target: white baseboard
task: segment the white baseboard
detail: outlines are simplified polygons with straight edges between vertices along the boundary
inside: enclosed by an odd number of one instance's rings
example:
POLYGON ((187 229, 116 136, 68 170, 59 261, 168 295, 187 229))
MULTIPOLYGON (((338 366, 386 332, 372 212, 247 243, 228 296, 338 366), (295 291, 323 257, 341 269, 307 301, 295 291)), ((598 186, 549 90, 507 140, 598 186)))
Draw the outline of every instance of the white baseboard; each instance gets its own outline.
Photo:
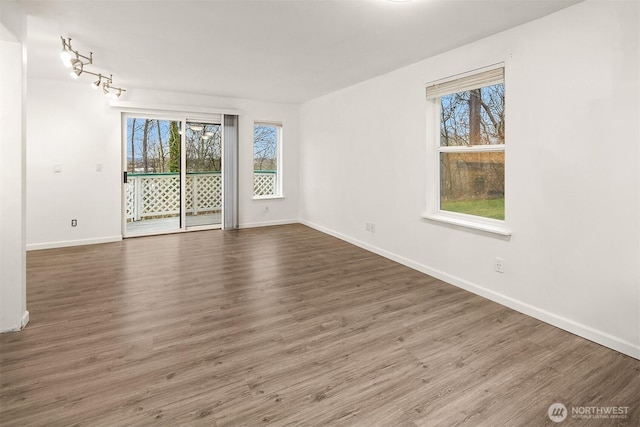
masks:
POLYGON ((0 330, 0 333, 15 332, 22 330, 28 323, 29 321, 29 312, 25 311, 23 314, 19 324, 16 324, 15 326, 0 330))
POLYGON ((26 250, 28 251, 45 249, 58 248, 64 247, 85 245, 105 243, 121 241, 123 236, 119 235, 117 236, 109 236, 100 238, 86 239, 52 242, 32 244, 26 244, 26 250))
POLYGON ((640 360, 640 346, 617 337, 550 312, 477 285, 457 277, 424 265, 335 231, 302 219, 300 223, 345 241, 416 270, 505 306, 554 326, 640 360))
POLYGON ((28 323, 30 318, 29 315, 29 311, 27 310, 25 310, 25 314, 24 312, 21 321, 21 329, 22 329, 27 326, 28 323))
POLYGON ((250 228, 279 225, 296 224, 301 223, 300 219, 288 219, 290 220, 267 221, 264 222, 246 223, 239 224, 239 229, 250 228))

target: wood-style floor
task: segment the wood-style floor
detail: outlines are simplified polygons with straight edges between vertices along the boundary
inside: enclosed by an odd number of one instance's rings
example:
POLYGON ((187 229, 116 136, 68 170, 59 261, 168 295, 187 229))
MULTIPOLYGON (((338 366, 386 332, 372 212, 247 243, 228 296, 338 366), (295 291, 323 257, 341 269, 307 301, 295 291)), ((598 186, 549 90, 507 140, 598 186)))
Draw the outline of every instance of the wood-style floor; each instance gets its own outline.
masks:
POLYGON ((0 424, 4 426, 128 425, 285 426, 560 426, 640 425, 640 362, 299 224, 226 232, 210 231, 132 239, 116 243, 29 252, 27 276, 30 323, 24 331, 0 335, 0 424), (555 425, 546 414, 549 406, 557 401, 567 406, 629 406, 627 420, 571 419, 555 425))

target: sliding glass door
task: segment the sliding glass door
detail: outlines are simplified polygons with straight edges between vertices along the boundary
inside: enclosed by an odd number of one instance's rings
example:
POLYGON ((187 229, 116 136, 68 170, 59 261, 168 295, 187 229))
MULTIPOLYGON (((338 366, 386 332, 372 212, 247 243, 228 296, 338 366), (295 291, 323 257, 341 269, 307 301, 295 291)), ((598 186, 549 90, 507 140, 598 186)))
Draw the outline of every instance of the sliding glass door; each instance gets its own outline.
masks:
POLYGON ((223 159, 222 152, 223 132, 220 120, 195 120, 125 116, 123 122, 123 132, 125 160, 124 188, 124 236, 128 237, 176 232, 197 229, 220 228, 222 218, 223 194, 223 159))
POLYGON ((132 236, 176 231, 181 228, 181 205, 180 201, 181 187, 181 122, 173 120, 154 119, 137 117, 127 117, 126 122, 126 197, 125 210, 126 225, 125 236, 132 236))
POLYGON ((191 228, 221 224, 222 210, 222 136, 220 124, 187 121, 186 128, 186 191, 185 197, 186 205, 186 227, 191 228))

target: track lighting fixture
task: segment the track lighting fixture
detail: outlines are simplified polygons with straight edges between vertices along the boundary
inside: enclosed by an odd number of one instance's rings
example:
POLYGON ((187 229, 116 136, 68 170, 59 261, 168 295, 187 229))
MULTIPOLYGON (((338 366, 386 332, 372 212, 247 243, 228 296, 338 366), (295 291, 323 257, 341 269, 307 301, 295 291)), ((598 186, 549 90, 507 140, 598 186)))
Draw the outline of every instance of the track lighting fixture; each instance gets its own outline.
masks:
POLYGON ((78 62, 84 65, 92 64, 92 51, 88 57, 79 53, 71 47, 71 38, 67 38, 66 41, 62 36, 61 38, 63 46, 62 50, 60 54, 61 59, 64 65, 68 68, 74 67, 78 62))
POLYGON ((90 84, 93 89, 97 89, 102 83, 103 89, 103 93, 110 99, 116 99, 120 97, 122 93, 127 91, 122 88, 113 86, 113 79, 112 75, 106 76, 99 73, 94 73, 85 69, 85 65, 93 65, 93 54, 91 51, 89 56, 81 55, 78 51, 73 49, 71 45, 71 38, 67 38, 61 37, 62 43, 62 50, 60 54, 63 63, 67 68, 71 68, 70 76, 77 80, 83 73, 97 77, 97 80, 90 84))
POLYGON ((122 92, 124 92, 127 90, 117 87, 113 87, 112 84, 112 76, 111 76, 104 82, 103 87, 103 92, 107 98, 115 100, 121 96, 122 92))

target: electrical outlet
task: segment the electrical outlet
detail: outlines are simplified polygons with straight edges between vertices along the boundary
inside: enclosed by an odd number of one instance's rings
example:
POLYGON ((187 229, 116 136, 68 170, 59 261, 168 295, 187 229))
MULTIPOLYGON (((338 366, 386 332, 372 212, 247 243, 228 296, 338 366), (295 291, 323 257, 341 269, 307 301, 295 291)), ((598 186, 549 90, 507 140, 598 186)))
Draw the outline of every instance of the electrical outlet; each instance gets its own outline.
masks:
POLYGON ((365 222, 365 230, 372 233, 375 233, 375 225, 376 224, 367 222, 366 224, 365 222))
POLYGON ((71 221, 71 225, 72 227, 76 227, 77 225, 77 219, 72 219, 71 221))
POLYGON ((496 257, 495 260, 495 271, 500 273, 504 273, 504 259, 500 257, 496 257))

